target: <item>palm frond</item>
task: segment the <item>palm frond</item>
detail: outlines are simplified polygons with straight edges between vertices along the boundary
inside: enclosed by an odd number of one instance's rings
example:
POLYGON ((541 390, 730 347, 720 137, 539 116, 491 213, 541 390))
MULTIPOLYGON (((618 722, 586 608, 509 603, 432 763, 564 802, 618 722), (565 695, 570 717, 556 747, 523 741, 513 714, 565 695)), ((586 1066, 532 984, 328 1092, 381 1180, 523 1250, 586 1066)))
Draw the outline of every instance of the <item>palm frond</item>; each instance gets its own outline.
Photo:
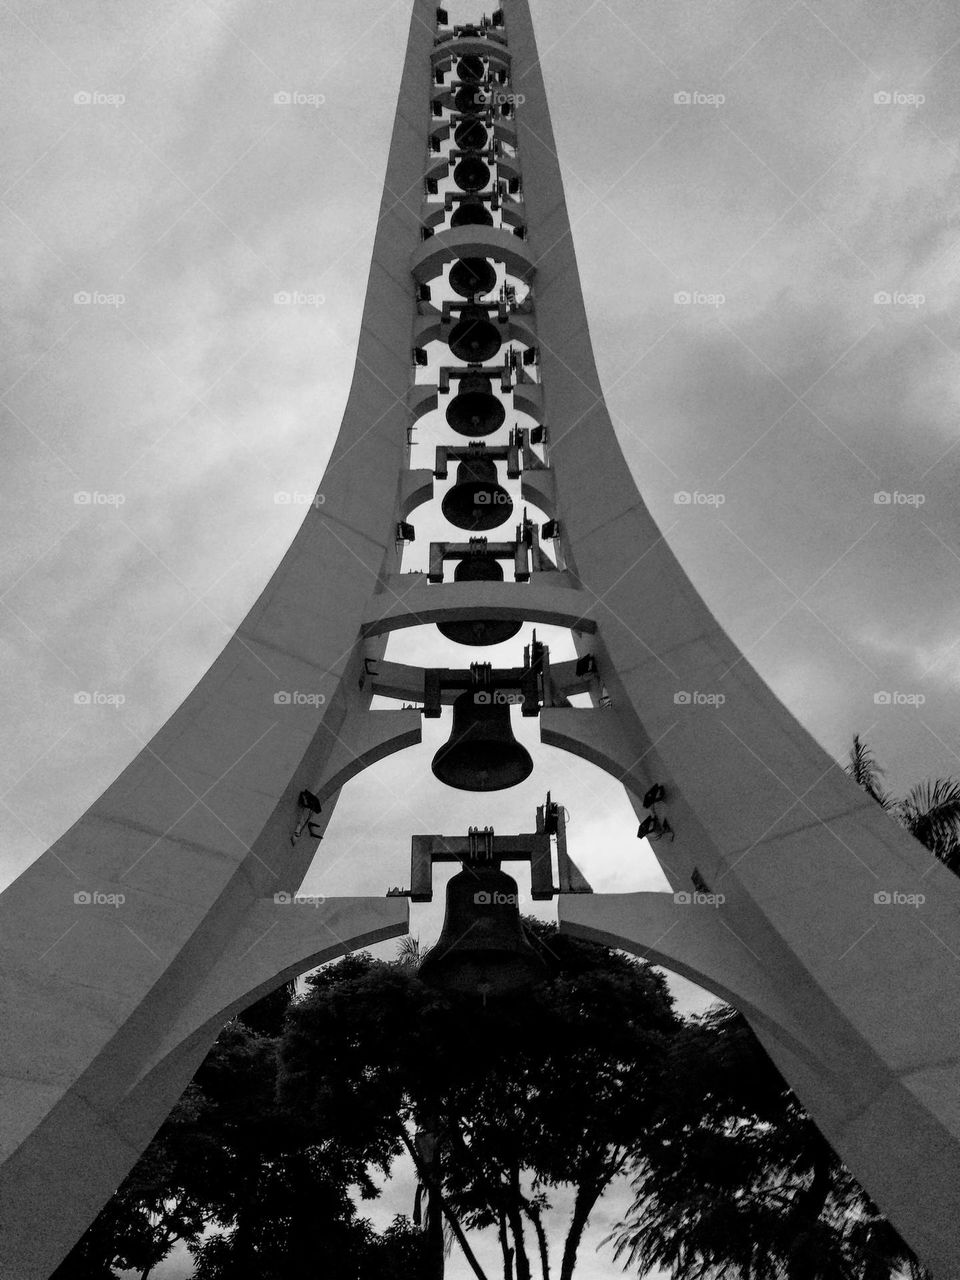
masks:
POLYGON ((879 765, 871 750, 858 734, 854 736, 846 771, 860 787, 885 809, 891 808, 893 801, 884 789, 881 781, 884 771, 879 765))
POLYGON ((421 948, 419 937, 408 935, 400 940, 397 951, 397 963, 402 966, 419 966, 425 956, 425 949, 421 948))
POLYGON ((956 861, 960 847, 960 781, 954 778, 928 779, 915 785, 896 806, 896 817, 909 831, 939 858, 951 866, 956 861))

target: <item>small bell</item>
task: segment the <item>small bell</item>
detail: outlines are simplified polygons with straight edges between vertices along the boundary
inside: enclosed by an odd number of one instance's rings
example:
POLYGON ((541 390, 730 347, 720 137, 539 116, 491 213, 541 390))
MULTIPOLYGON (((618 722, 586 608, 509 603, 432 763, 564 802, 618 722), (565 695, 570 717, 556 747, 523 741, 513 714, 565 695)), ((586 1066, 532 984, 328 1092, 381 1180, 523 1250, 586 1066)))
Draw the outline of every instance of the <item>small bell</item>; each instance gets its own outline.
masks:
POLYGON ((459 80, 468 83, 476 83, 483 80, 486 74, 483 60, 477 55, 466 55, 459 60, 457 66, 457 76, 459 80))
MULTIPOLYGON (((522 621, 487 619, 468 620, 438 624, 439 631, 452 642, 472 646, 488 646, 501 643, 514 637, 522 628, 522 621)), ((459 561, 454 572, 454 581, 504 581, 503 569, 499 561, 489 552, 482 551, 467 556, 459 561)))
POLYGON ((448 277, 450 286, 460 297, 471 297, 478 294, 483 295, 492 291, 496 285, 497 276, 495 266, 486 258, 467 258, 456 261, 452 266, 448 277))
POLYGON ((495 866, 466 866, 447 883, 445 916, 440 936, 421 964, 419 974, 423 981, 441 990, 494 996, 545 980, 549 975, 545 963, 524 936, 519 913, 518 885, 514 879, 495 866))
POLYGON ((459 434, 473 438, 489 435, 499 429, 505 420, 506 412, 504 405, 490 392, 490 379, 484 374, 470 374, 460 378, 459 393, 448 404, 445 415, 448 425, 459 434))
POLYGON ((493 216, 486 206, 479 198, 474 197, 461 200, 452 214, 450 224, 452 228, 471 225, 480 226, 493 226, 493 216))
POLYGON ((481 533, 500 526, 512 516, 513 506, 509 493, 498 482, 495 462, 482 456, 474 456, 459 462, 456 484, 446 493, 441 504, 442 513, 449 522, 459 528, 476 533, 481 533))
POLYGON ((522 783, 532 772, 533 762, 528 752, 514 737, 510 721, 510 708, 507 702, 493 701, 493 694, 486 690, 471 689, 457 697, 453 705, 453 724, 450 739, 434 755, 431 768, 435 776, 446 785, 461 790, 482 792, 503 790, 522 783))
POLYGON ((451 327, 447 341, 452 354, 458 359, 470 363, 479 363, 492 358, 500 351, 502 340, 499 327, 491 322, 488 312, 483 306, 468 305, 462 306, 457 323, 451 327))
POLYGON ((454 95, 453 103, 455 111, 462 114, 478 113, 483 110, 486 104, 484 100, 486 93, 480 84, 468 84, 457 89, 454 95))
POLYGON ((457 149, 465 151, 479 151, 486 147, 488 140, 488 133, 486 127, 477 119, 469 119, 460 123, 456 128, 454 134, 454 142, 457 149))
POLYGON ((453 181, 462 190, 470 192, 480 191, 488 185, 490 178, 490 169, 478 156, 468 156, 458 162, 453 171, 453 181))

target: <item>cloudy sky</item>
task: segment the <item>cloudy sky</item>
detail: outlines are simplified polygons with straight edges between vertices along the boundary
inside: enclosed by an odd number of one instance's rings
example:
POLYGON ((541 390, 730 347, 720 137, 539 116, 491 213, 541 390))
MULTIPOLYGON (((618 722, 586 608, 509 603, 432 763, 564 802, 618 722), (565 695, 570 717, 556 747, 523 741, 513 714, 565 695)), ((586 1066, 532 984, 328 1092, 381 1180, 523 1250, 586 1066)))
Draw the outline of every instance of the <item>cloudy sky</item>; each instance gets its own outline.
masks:
MULTIPOLYGON (((183 699, 231 634, 291 540, 305 508, 276 493, 311 495, 319 484, 347 395, 409 13, 407 2, 295 0, 110 0, 66 6, 10 0, 0 10, 7 61, 3 82, 3 297, 0 641, 7 709, 0 726, 0 884, 10 881, 84 810, 183 699), (307 296, 302 306, 275 304, 284 290, 307 296), (276 92, 303 95, 301 105, 275 105, 276 92)), ((960 20, 951 3, 730 0, 532 0, 593 337, 610 408, 637 483, 678 556, 723 624, 784 702, 836 758, 859 731, 874 745, 896 790, 923 776, 960 772, 960 589, 958 293, 960 289, 960 103, 956 91, 960 20)), ((619 790, 585 763, 539 747, 534 777, 507 797, 456 805, 426 767, 447 729, 429 723, 423 746, 371 769, 346 790, 307 885, 318 893, 375 892, 405 879, 409 834, 476 823, 526 830, 548 785, 571 812, 571 850, 599 890, 662 885, 619 790)), ((614 1274, 609 1261, 591 1261, 602 1225, 585 1248, 587 1280, 614 1274)), ((414 632, 391 641, 390 657, 412 660, 414 632)), ((425 937, 438 921, 437 907, 415 918, 425 937)), ((478 13, 459 2, 448 6, 455 21, 478 13)))

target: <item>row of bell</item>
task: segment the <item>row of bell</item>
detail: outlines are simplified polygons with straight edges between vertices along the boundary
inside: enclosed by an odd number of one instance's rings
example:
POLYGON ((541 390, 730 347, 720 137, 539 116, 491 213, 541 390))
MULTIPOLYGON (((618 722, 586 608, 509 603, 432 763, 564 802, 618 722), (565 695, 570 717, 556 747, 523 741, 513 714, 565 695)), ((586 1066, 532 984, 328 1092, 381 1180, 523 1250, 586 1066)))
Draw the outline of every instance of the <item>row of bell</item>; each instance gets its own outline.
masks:
MULTIPOLYGON (((495 994, 517 989, 548 977, 544 962, 524 936, 519 914, 517 882, 498 867, 467 866, 447 883, 445 916, 441 934, 420 967, 420 978, 438 988, 452 992, 495 994)), ((507 789, 525 780, 533 770, 531 756, 512 734, 509 703, 493 701, 470 689, 455 698, 450 738, 433 756, 432 771, 441 782, 460 790, 483 792, 507 789)), ((443 514, 455 526, 475 533, 497 527, 512 515, 512 501, 497 480, 496 466, 490 459, 472 458, 459 463, 456 483, 442 501, 443 514)), ((475 438, 496 432, 505 420, 505 408, 491 392, 489 376, 473 372, 464 376, 446 411, 446 421, 457 433, 475 438)), ((501 347, 499 331, 482 308, 465 308, 449 337, 451 353, 470 364, 493 358, 501 347)), ((455 643, 484 647, 512 639, 523 625, 511 619, 440 623, 441 634, 455 643)), ((449 274, 450 287, 462 298, 489 293, 496 285, 496 270, 486 258, 469 258, 456 261, 449 274)), ((461 58, 456 71, 463 84, 454 97, 455 110, 464 113, 479 112, 483 105, 480 87, 486 71, 480 57, 461 58)), ((454 581, 503 581, 503 567, 490 552, 477 552, 458 561, 454 581)), ((480 192, 490 181, 490 169, 479 157, 467 155, 454 167, 453 180, 465 192, 480 192)), ((455 145, 462 151, 480 151, 487 145, 488 132, 479 120, 466 120, 455 131, 455 145)), ((451 225, 492 225, 492 217, 482 202, 460 201, 451 225)))

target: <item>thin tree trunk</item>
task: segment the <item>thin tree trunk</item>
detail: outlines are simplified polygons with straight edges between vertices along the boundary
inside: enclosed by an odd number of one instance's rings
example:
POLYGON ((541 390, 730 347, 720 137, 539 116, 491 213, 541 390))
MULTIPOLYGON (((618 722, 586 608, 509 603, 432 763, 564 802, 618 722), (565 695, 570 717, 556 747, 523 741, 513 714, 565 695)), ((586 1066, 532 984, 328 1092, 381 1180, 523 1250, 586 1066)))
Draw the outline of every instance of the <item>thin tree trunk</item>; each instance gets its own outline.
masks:
POLYGON ((502 1209, 498 1209, 498 1234, 504 1262, 504 1280, 514 1280, 513 1261, 513 1251, 510 1247, 505 1214, 502 1209))
POLYGON ((532 1280, 530 1265, 526 1249, 521 1208, 524 1198, 520 1187, 519 1170, 515 1167, 510 1170, 509 1198, 507 1205, 507 1214, 515 1246, 516 1276, 518 1280, 532 1280))
MULTIPOLYGON (((791 1206, 791 1216, 796 1215, 806 1219, 811 1225, 819 1219, 831 1189, 833 1169, 833 1155, 821 1151, 815 1155, 813 1167, 813 1176, 808 1187, 797 1193, 791 1206)), ((792 1259, 788 1261, 787 1272, 788 1280, 816 1280, 821 1271, 818 1265, 807 1260, 792 1259)))
POLYGON ((532 1205, 524 1204, 525 1212, 533 1224, 537 1238, 539 1251, 541 1271, 541 1280, 550 1280, 550 1274, 548 1248, 548 1242, 543 1226, 540 1210, 532 1205))
POLYGON ((572 1280, 577 1258, 577 1253, 587 1221, 602 1189, 595 1185, 581 1186, 577 1190, 572 1218, 565 1242, 561 1265, 560 1280, 572 1280))
POLYGON ((470 1247, 459 1221, 447 1202, 439 1185, 421 1159, 402 1122, 398 1128, 402 1142, 413 1160, 419 1175, 431 1194, 431 1198, 435 1197, 467 1261, 478 1280, 489 1280, 470 1247))

